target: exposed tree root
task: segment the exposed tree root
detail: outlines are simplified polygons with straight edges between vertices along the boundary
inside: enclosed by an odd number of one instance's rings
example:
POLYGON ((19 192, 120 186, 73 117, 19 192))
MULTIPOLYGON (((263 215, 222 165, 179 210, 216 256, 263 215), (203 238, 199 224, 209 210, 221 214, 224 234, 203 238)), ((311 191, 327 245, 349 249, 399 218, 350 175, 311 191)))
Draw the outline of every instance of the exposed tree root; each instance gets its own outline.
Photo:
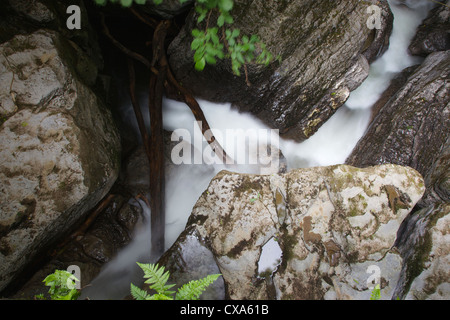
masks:
POLYGON ((149 107, 151 134, 150 135, 149 147, 152 153, 152 160, 150 163, 150 197, 151 219, 151 240, 153 253, 162 254, 164 250, 165 226, 165 175, 164 152, 164 136, 163 121, 162 104, 164 88, 168 66, 166 60, 161 58, 164 48, 164 41, 166 37, 167 30, 170 25, 169 21, 162 21, 155 30, 153 37, 153 54, 152 67, 156 67, 159 73, 151 75, 149 87, 149 107))
POLYGON ((172 22, 165 19, 156 25, 156 21, 143 16, 133 8, 132 13, 141 21, 154 28, 152 44, 152 57, 151 61, 145 57, 129 49, 114 38, 107 27, 104 16, 101 14, 101 20, 103 32, 117 48, 125 54, 129 60, 128 65, 130 81, 130 96, 147 156, 150 164, 150 197, 151 219, 151 240, 153 254, 162 254, 164 250, 165 210, 165 202, 164 137, 162 111, 162 102, 164 93, 176 93, 179 99, 185 102, 195 117, 196 121, 201 123, 201 130, 206 140, 219 158, 228 165, 233 162, 211 132, 210 127, 200 106, 192 94, 177 81, 170 69, 164 45, 167 34, 172 22), (150 134, 148 134, 135 91, 135 75, 134 64, 132 60, 138 61, 151 71, 149 87, 150 134))
POLYGON ((61 251, 69 242, 80 240, 79 239, 84 236, 86 232, 96 219, 100 213, 102 213, 110 204, 116 196, 115 194, 109 194, 102 199, 88 216, 81 226, 68 237, 61 243, 57 246, 51 254, 52 256, 56 256, 60 250, 61 251))
POLYGON ((151 153, 149 147, 148 140, 149 142, 148 134, 143 117, 140 105, 136 97, 135 69, 133 60, 130 58, 128 58, 129 83, 129 92, 133 108, 135 114, 145 151, 149 162, 151 161, 151 153))

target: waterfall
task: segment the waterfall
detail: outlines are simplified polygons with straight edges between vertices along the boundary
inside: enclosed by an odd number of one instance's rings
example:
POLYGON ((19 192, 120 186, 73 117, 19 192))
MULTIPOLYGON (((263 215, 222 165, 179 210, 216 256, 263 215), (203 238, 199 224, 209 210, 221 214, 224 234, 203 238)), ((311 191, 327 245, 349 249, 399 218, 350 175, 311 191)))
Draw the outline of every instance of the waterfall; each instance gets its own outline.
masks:
MULTIPOLYGON (((287 161, 288 169, 340 164, 344 162, 366 130, 371 114, 371 107, 388 86, 391 79, 404 68, 421 62, 421 59, 409 55, 407 48, 418 26, 433 6, 432 1, 409 1, 389 0, 394 16, 394 25, 389 48, 384 55, 371 64, 369 76, 359 88, 352 92, 347 102, 309 139, 301 143, 280 140, 278 146, 287 161), (402 1, 410 6, 400 5, 402 1)), ((166 248, 170 247, 183 230, 194 205, 213 177, 225 167, 217 164, 181 164, 172 168, 168 174, 166 181, 166 248)), ((111 261, 105 265, 102 271, 89 287, 83 290, 81 298, 100 299, 120 299, 129 294, 130 282, 138 284, 141 273, 135 262, 155 262, 158 257, 146 257, 150 251, 148 218, 136 231, 132 242, 126 247, 111 261)), ((270 130, 261 121, 248 114, 238 112, 229 104, 217 104, 206 101, 198 100, 209 123, 215 134, 227 130, 239 129, 270 130)), ((165 129, 169 131, 183 129, 193 137, 202 137, 195 124, 195 120, 187 105, 166 98, 163 104, 165 129)), ((254 166, 238 165, 233 167, 233 171, 254 173, 254 166)), ((273 250, 274 254, 267 257, 265 262, 260 262, 264 267, 273 264, 269 261, 279 259, 279 251, 273 250)), ((207 147, 204 143, 192 152, 202 154, 207 147)), ((128 118, 132 113, 131 104, 126 106, 128 118)), ((150 216, 147 210, 146 217, 150 216)), ((141 105, 147 105, 144 101, 141 105)))

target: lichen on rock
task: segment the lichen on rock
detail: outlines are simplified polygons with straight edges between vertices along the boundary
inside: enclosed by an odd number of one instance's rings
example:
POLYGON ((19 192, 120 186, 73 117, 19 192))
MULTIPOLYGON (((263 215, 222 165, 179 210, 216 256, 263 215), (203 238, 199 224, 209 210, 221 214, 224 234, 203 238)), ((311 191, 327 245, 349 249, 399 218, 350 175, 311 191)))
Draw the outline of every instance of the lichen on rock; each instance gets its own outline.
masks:
MULTIPOLYGON (((371 294, 368 282, 368 267, 374 265, 381 270, 379 281, 383 298, 390 298, 396 285, 402 265, 402 257, 393 249, 400 224, 424 193, 423 179, 420 174, 411 168, 394 165, 382 165, 363 169, 342 165, 293 170, 287 173, 261 176, 221 171, 211 182, 194 207, 186 229, 191 234, 195 231, 212 254, 224 278, 227 299, 369 299, 371 294), (277 269, 269 277, 262 278, 257 272, 263 246, 271 239, 276 239, 282 251, 281 261, 277 269), (392 197, 401 199, 404 205, 391 208, 392 197)), ((184 238, 182 234, 174 246, 180 247, 184 238)), ((165 256, 165 262, 170 264, 170 249, 165 256)))
POLYGON ((394 294, 394 296, 402 299, 415 300, 424 300, 428 299, 437 300, 446 299, 450 296, 449 273, 450 258, 449 233, 450 227, 449 222, 450 204, 441 202, 415 212, 408 219, 403 226, 398 239, 396 245, 403 259, 403 266, 400 279, 394 294))

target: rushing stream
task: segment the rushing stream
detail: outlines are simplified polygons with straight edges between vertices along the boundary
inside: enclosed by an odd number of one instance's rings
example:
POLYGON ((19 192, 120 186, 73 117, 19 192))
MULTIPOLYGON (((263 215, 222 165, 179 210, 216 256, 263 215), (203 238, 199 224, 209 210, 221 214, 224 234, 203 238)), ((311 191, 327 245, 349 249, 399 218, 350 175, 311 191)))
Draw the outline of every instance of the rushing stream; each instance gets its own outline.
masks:
MULTIPOLYGON (((389 0, 394 16, 394 26, 389 48, 384 55, 371 65, 369 77, 358 89, 351 93, 349 100, 318 131, 314 136, 302 143, 279 140, 279 148, 286 159, 288 169, 330 165, 343 163, 365 131, 371 115, 371 106, 375 103, 397 73, 409 66, 420 63, 420 59, 410 56, 406 50, 418 26, 433 6, 432 1, 405 1, 410 7, 398 6, 398 0, 389 0)), ((182 164, 173 167, 167 175, 166 184, 166 248, 170 247, 183 230, 194 205, 213 177, 225 167, 220 164, 182 164)), ((131 243, 120 252, 112 261, 107 264, 91 285, 83 290, 81 298, 100 299, 120 299, 129 294, 130 283, 139 283, 142 275, 135 262, 155 262, 158 257, 149 257, 150 247, 150 228, 148 219, 138 225, 131 243)), ((269 130, 263 123, 251 115, 240 113, 228 104, 221 105, 201 100, 199 102, 214 133, 244 129, 258 129, 262 132, 269 130)), ((201 137, 200 131, 196 126, 194 117, 185 104, 170 100, 164 100, 164 127, 169 131, 184 129, 193 137, 201 137)), ((275 246, 269 252, 260 263, 268 266, 279 258, 280 253, 275 246)), ((258 173, 254 166, 239 165, 228 169, 239 172, 258 173)), ((235 155, 227 146, 227 141, 220 141, 228 153, 235 155)), ((129 116, 133 114, 131 105, 126 104, 126 111, 129 116)), ((150 216, 148 208, 145 213, 146 218, 150 216)), ((204 143, 201 149, 195 151, 202 153, 204 143)))

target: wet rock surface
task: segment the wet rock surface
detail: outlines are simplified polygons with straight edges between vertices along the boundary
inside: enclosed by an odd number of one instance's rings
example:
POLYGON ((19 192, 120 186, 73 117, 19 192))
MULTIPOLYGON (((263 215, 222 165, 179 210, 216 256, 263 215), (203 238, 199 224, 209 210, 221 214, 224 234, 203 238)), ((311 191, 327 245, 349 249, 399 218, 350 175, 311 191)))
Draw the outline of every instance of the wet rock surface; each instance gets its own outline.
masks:
POLYGON ((423 63, 409 78, 406 83, 380 110, 370 125, 366 133, 346 161, 347 164, 362 167, 386 163, 391 163, 409 166, 419 171, 424 177, 427 190, 419 205, 423 207, 430 205, 437 201, 450 202, 448 185, 449 163, 448 159, 450 131, 450 86, 448 82, 450 71, 450 51, 431 53, 423 63))
POLYGON ((409 47, 409 51, 414 55, 425 56, 433 52, 450 50, 450 1, 446 1, 438 4, 435 8, 431 10, 428 16, 419 27, 416 34, 409 47))
POLYGON ((148 0, 142 9, 145 13, 164 19, 171 19, 185 12, 190 9, 193 5, 194 1, 193 0, 189 0, 182 3, 178 0, 164 0, 161 4, 157 5, 154 4, 153 0, 148 0))
POLYGON ((25 284, 10 298, 17 299, 34 299, 35 295, 43 294, 48 299, 48 288, 42 282, 45 277, 57 270, 66 270, 71 266, 76 266, 80 269, 79 282, 80 288, 84 288, 90 284, 93 279, 97 276, 104 264, 110 261, 118 252, 122 248, 130 242, 135 227, 143 220, 142 209, 137 201, 131 200, 125 197, 117 195, 107 208, 101 213, 92 225, 83 233, 78 233, 74 239, 71 235, 68 239, 64 240, 49 253, 45 265, 41 266, 25 284))
POLYGON ((268 67, 248 64, 248 78, 252 85, 249 87, 246 83, 245 76, 237 77, 233 75, 227 62, 221 61, 213 66, 208 65, 203 72, 194 71, 193 54, 190 45, 192 40, 191 29, 205 27, 196 25, 196 16, 192 11, 184 27, 169 48, 170 63, 178 80, 199 96, 211 101, 231 102, 241 109, 250 112, 266 122, 270 127, 279 129, 283 137, 301 141, 311 136, 347 99, 351 91, 357 88, 368 75, 369 63, 387 48, 389 36, 392 29, 392 14, 386 1, 296 1, 258 2, 238 0, 233 10, 234 27, 240 29, 242 34, 258 34, 273 54, 281 57, 281 63, 275 61, 268 67), (371 4, 377 4, 381 10, 381 29, 369 29, 366 22, 371 16, 366 12, 371 4))
POLYGON ((399 250, 404 261, 400 279, 397 287, 394 296, 402 299, 413 300, 438 300, 447 299, 450 295, 450 285, 448 281, 450 277, 450 250, 448 230, 450 229, 450 203, 438 203, 413 213, 402 228, 402 234, 397 241, 396 246, 399 250))
POLYGON ((214 259, 207 253, 204 265, 213 271, 216 263, 223 276, 227 299, 369 299, 371 292, 367 280, 367 270, 372 264, 384 272, 379 280, 383 299, 390 299, 396 286, 402 265, 402 259, 398 253, 391 250, 396 238, 398 228, 424 192, 423 180, 418 172, 410 168, 392 165, 386 165, 362 169, 342 165, 338 166, 294 170, 285 174, 265 176, 237 174, 224 171, 216 176, 195 205, 185 231, 160 261, 176 272, 187 274, 199 271, 191 268, 191 262, 178 258, 191 241, 204 252, 208 248, 214 259), (271 274, 262 275, 257 272, 262 248, 270 239, 276 239, 282 251, 282 256, 278 268, 271 274))
MULTIPOLYGON (((166 268, 170 272, 171 280, 175 285, 175 289, 192 280, 200 279, 212 274, 217 274, 221 272, 215 260, 215 257, 203 240, 194 226, 189 226, 178 239, 176 243, 159 259, 158 263, 166 268)), ((207 300, 221 300, 225 299, 225 290, 223 278, 219 277, 214 283, 207 288, 200 298, 207 300)))

